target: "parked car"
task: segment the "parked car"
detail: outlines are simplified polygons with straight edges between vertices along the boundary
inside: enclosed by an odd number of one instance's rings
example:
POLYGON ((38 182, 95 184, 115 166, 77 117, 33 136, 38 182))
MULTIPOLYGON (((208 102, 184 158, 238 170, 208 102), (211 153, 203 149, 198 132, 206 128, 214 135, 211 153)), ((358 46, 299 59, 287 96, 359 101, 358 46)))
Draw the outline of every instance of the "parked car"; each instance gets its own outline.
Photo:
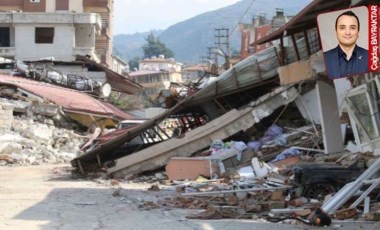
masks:
POLYGON ((118 125, 116 129, 130 128, 130 127, 142 124, 143 123, 148 120, 140 120, 136 119, 134 120, 124 120, 118 123, 118 125))
POLYGON ((325 195, 336 192, 346 184, 355 180, 366 170, 367 166, 365 159, 359 159, 350 165, 346 166, 338 165, 334 163, 302 163, 295 166, 292 169, 294 177, 294 184, 296 188, 296 196, 302 196, 307 198, 318 199, 323 199, 325 195))

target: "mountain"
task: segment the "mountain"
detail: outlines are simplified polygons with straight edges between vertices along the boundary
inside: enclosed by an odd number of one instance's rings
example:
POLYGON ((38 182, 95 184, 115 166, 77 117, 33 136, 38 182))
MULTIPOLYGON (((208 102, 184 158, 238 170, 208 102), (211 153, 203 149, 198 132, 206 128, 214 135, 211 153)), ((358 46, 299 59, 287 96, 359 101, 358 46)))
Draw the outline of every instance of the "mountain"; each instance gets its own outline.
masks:
MULTIPOLYGON (((271 19, 276 13, 276 8, 283 9, 285 15, 290 16, 294 15, 307 5, 312 0, 242 0, 234 4, 217 10, 207 12, 194 17, 171 26, 167 29, 158 34, 161 41, 169 48, 174 51, 176 60, 187 63, 196 63, 200 61, 200 57, 207 55, 207 47, 215 46, 215 37, 216 33, 215 29, 219 29, 224 28, 229 29, 230 39, 230 46, 232 51, 240 52, 240 40, 239 21, 242 23, 250 23, 254 16, 265 14, 267 19, 271 19)), ((141 47, 145 42, 144 38, 140 36, 144 34, 139 34, 139 38, 135 35, 116 35, 114 39, 114 47, 122 53, 121 57, 128 59, 138 54, 142 55, 142 51, 141 47)), ((150 32, 146 32, 145 36, 150 32)))
POLYGON ((153 30, 151 31, 142 33, 128 34, 123 34, 115 35, 113 38, 113 51, 114 55, 118 56, 125 60, 129 60, 133 58, 134 57, 138 56, 142 57, 143 56, 143 52, 141 47, 146 43, 145 38, 151 33, 153 33, 156 37, 160 35, 159 34, 163 32, 163 30, 153 30))

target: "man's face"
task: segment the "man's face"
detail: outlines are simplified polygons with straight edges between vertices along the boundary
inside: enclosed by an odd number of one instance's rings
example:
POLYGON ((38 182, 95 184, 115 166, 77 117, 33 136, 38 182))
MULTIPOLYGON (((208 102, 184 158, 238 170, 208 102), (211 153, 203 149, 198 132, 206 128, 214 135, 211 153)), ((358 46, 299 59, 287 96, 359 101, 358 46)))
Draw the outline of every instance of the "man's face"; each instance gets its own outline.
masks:
POLYGON ((337 25, 336 32, 339 43, 344 46, 350 46, 355 45, 358 38, 358 31, 359 33, 358 23, 355 17, 346 15, 342 15, 338 20, 337 25))

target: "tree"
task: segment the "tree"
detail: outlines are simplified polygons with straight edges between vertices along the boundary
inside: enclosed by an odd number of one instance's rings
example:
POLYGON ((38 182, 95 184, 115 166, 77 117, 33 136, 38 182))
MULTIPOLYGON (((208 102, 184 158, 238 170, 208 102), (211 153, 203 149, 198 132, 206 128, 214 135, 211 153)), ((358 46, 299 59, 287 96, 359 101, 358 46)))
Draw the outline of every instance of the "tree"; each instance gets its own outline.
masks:
POLYGON ((155 37, 153 33, 150 33, 145 39, 147 42, 147 44, 143 45, 142 48, 144 53, 144 57, 147 58, 149 58, 153 56, 158 56, 163 54, 165 57, 169 58, 174 57, 174 52, 168 48, 167 48, 165 44, 160 41, 158 37, 155 37))
POLYGON ((134 71, 139 69, 139 62, 141 59, 141 57, 137 56, 134 57, 128 61, 128 63, 130 71, 134 71))

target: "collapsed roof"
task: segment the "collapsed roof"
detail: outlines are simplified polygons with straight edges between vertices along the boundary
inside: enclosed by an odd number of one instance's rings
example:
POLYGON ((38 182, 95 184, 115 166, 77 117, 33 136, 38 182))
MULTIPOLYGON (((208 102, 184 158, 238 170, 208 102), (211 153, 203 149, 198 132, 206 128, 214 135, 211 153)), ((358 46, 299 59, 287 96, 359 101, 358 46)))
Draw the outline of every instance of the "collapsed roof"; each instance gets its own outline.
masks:
MULTIPOLYGON (((41 103, 46 102, 53 103, 62 107, 63 112, 67 113, 80 114, 84 116, 94 116, 96 120, 96 117, 104 119, 109 119, 117 121, 127 119, 134 119, 131 115, 122 111, 111 104, 98 100, 90 96, 85 93, 44 82, 35 81, 28 79, 14 76, 0 75, 0 86, 7 86, 19 92, 15 94, 26 95, 33 99, 41 103)), ((88 127, 90 122, 80 122, 88 127)))

